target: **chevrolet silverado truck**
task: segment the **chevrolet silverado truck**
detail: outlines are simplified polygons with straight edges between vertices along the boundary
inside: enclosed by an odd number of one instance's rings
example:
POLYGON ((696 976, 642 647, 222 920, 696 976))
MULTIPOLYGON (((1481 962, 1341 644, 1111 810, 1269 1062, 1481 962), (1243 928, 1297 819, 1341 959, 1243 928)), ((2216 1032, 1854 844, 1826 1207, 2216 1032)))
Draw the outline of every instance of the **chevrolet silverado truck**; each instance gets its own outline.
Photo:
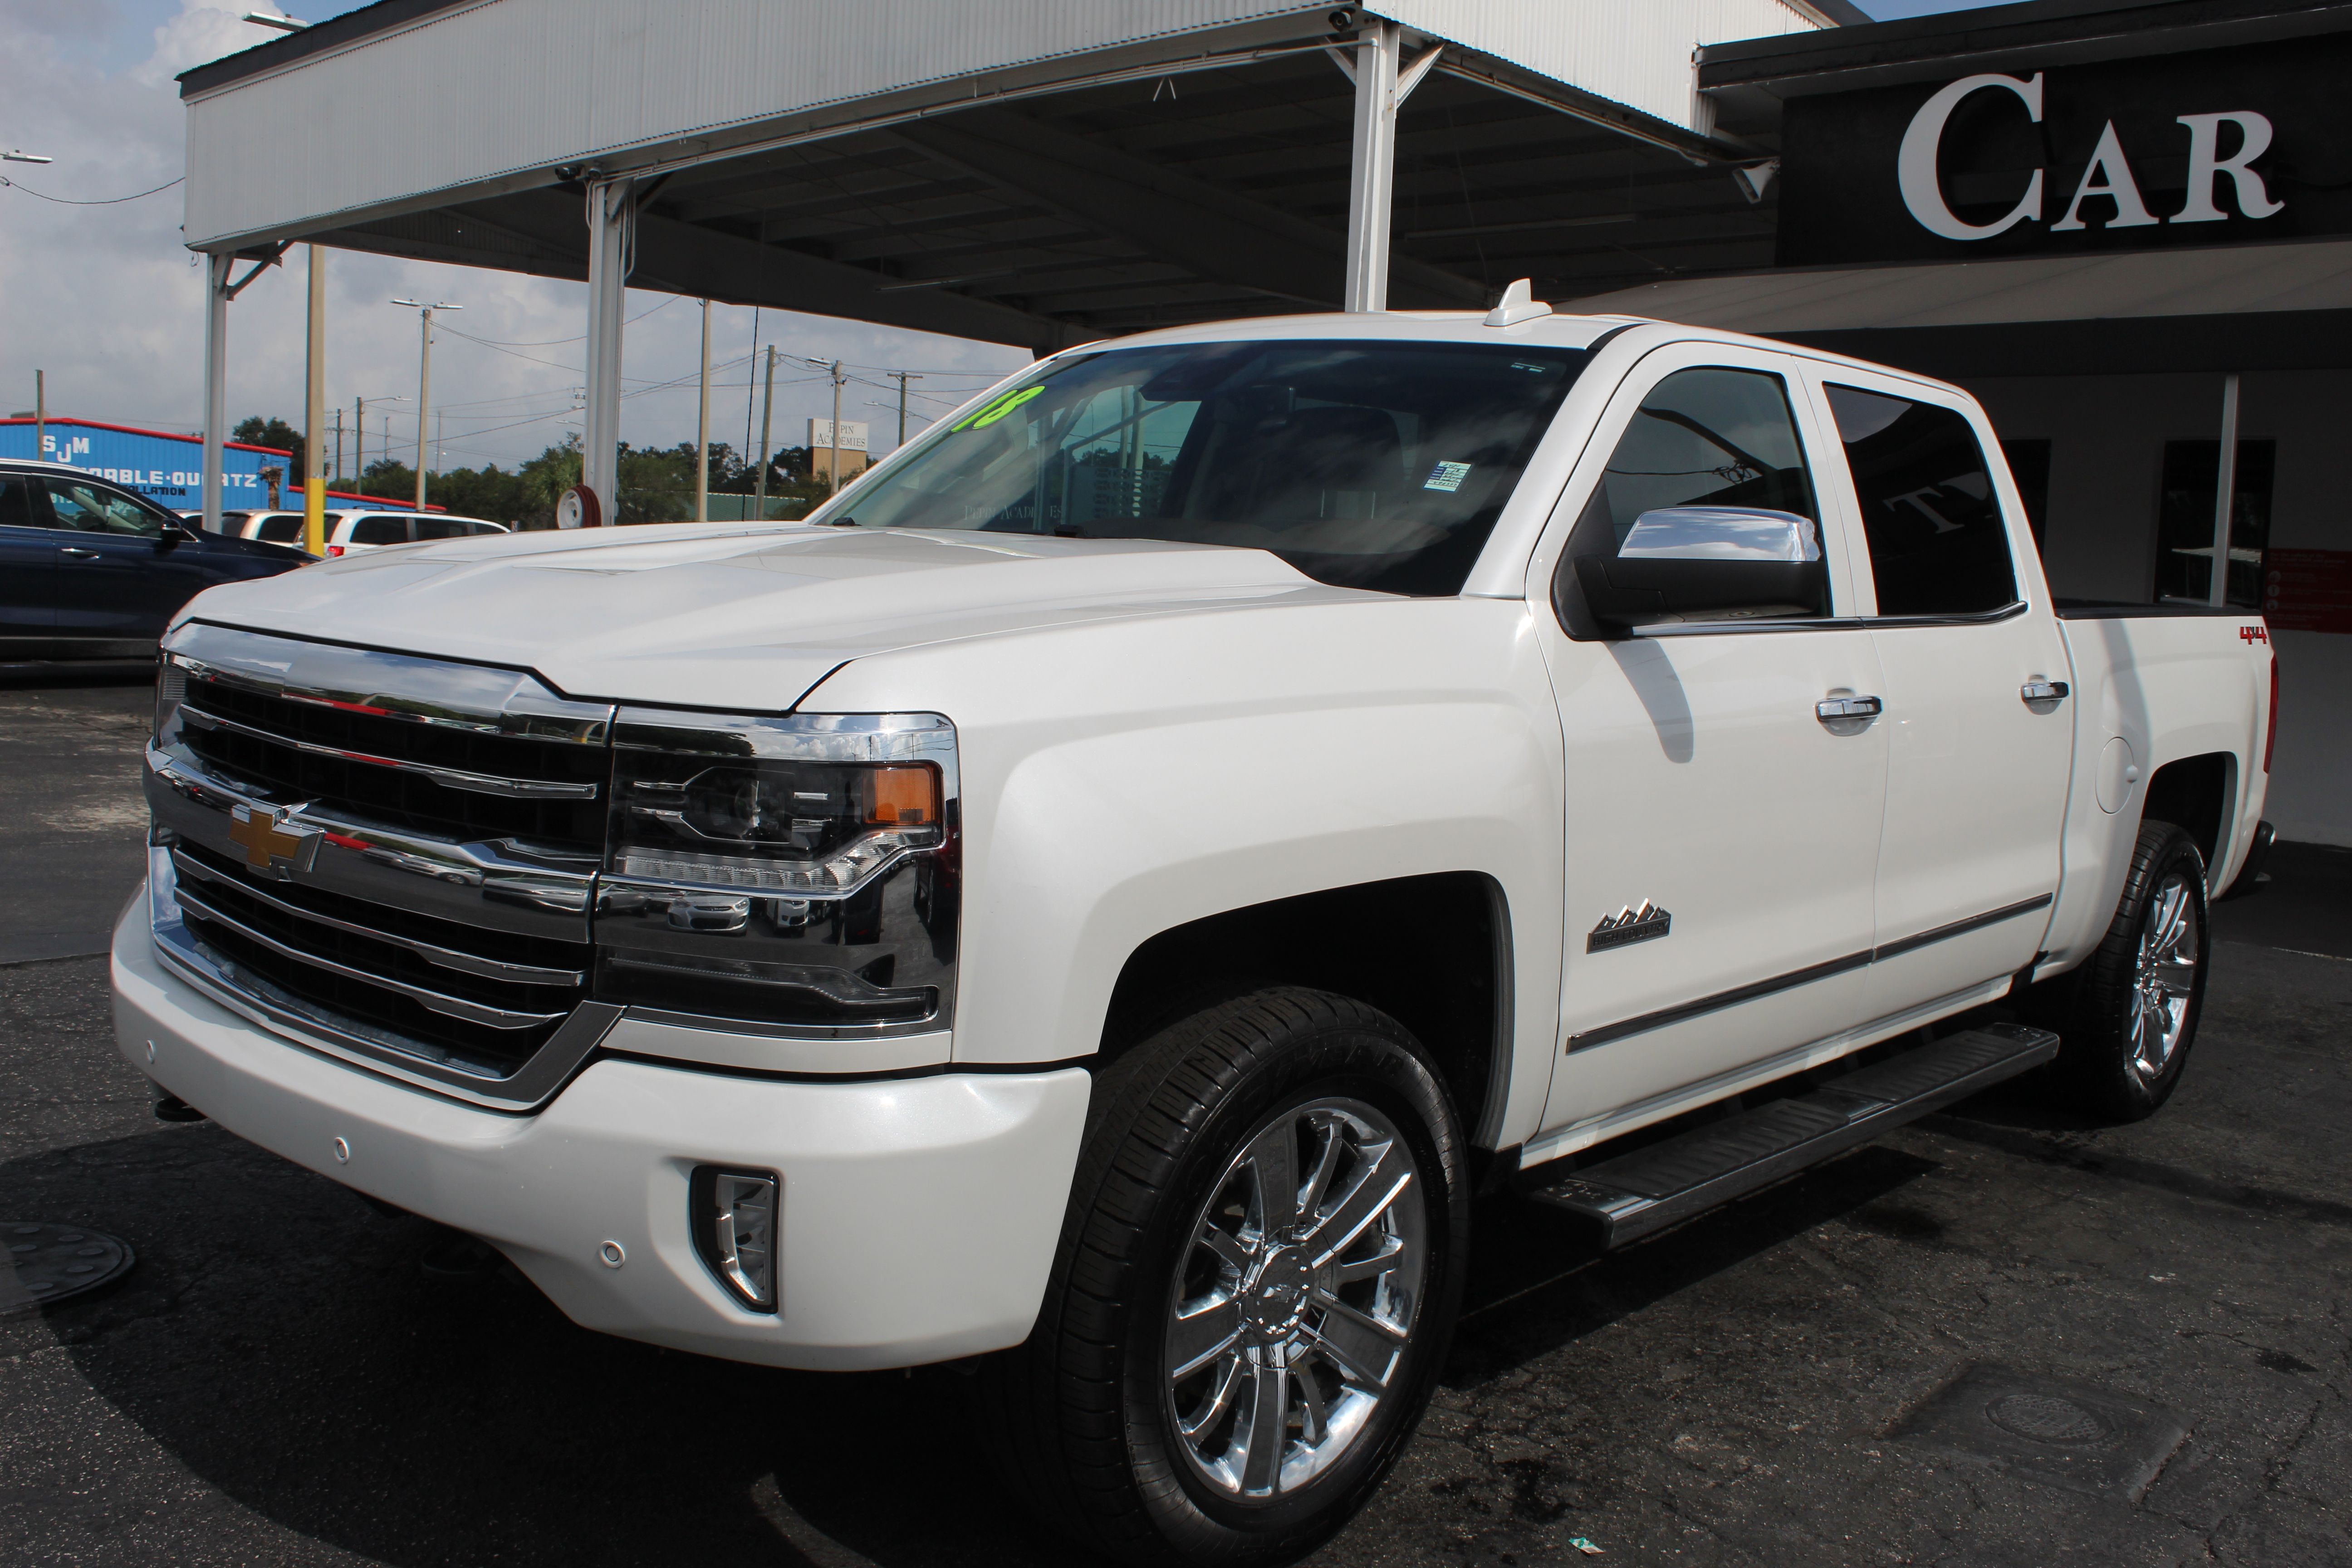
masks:
POLYGON ((1432 1393, 1462 1292, 1474 1194, 1512 1187, 1621 1246, 2012 1075, 2104 1117, 2147 1116, 2180 1081, 2211 956, 2206 910, 2257 858, 2276 692, 2264 626, 2239 610, 2053 602, 1993 429, 1962 391, 1790 345, 1644 321, 1554 314, 1517 285, 1494 312, 1303 316, 1162 331, 1049 356, 940 423, 798 524, 641 527, 413 544, 204 593, 170 631, 147 771, 151 871, 112 947, 120 1048, 161 1088, 241 1136, 374 1198, 487 1240, 583 1326, 717 1357, 811 1370, 959 1363, 1008 1488, 1053 1524, 1130 1562, 1279 1562, 1324 1540, 1381 1484, 1432 1393))

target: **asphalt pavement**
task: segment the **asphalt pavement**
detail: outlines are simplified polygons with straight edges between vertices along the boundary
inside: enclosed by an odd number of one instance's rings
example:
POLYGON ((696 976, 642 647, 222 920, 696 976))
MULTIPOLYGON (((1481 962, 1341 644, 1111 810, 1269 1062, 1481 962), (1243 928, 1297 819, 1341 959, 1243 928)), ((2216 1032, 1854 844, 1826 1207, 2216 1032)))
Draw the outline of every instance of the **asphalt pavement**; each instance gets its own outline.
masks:
MULTIPOLYGON (((2025 1089, 1982 1098, 1617 1256, 1587 1261, 1547 1212, 1502 1199, 1480 1212, 1470 1300, 1443 1388, 1423 1432, 1374 1505, 1313 1561, 1337 1565, 1538 1564, 2352 1564, 2352 853, 2286 846, 2263 894, 2219 908, 2211 992, 2184 1087, 2164 1113, 2133 1128, 2097 1128, 2044 1111, 2025 1089)), ((93 1226, 131 1242, 138 1267, 107 1292, 0 1320, 0 1561, 14 1564, 780 1565, 976 1568, 1081 1561, 998 1500, 966 1436, 958 1374, 815 1375, 761 1371, 631 1344, 577 1330, 511 1272, 428 1271, 437 1235, 218 1130, 153 1120, 146 1081, 112 1050, 102 959, 0 965, 0 1217, 93 1226)), ((136 746, 143 689, 0 689, 0 862, 11 941, 106 921, 137 877, 136 746)))

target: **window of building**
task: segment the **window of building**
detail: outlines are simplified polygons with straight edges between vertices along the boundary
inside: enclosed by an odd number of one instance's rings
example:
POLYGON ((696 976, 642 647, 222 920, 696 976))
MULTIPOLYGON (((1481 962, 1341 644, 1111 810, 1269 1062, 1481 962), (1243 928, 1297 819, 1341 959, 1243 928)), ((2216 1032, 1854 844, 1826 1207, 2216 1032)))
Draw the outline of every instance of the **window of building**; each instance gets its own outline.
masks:
POLYGON ((1968 420, 1956 410, 1833 384, 1826 389, 1855 486, 1881 616, 1931 616, 1980 613, 2002 608, 2017 600, 2015 575, 2004 521, 1981 449, 1968 420))
MULTIPOLYGON (((2158 601, 2176 599, 2210 604, 2220 449, 2219 439, 2167 441, 2162 448, 2155 593, 2158 601)), ((2258 609, 2263 602, 2263 563, 2268 539, 2276 442, 2242 438, 2237 445, 2228 570, 2227 604, 2258 609)))

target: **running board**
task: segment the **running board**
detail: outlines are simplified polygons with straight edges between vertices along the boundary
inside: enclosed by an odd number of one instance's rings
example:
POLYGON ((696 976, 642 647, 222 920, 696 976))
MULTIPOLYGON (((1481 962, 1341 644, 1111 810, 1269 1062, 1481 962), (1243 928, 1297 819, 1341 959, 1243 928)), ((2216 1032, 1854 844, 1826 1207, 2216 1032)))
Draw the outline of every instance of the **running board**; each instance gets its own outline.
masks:
POLYGON ((1805 1095, 1788 1098, 1583 1169, 1532 1190, 1528 1195, 1579 1215, 1597 1226, 1603 1248, 1621 1247, 1832 1157, 1898 1126, 2050 1061, 2058 1052, 2060 1038, 2048 1031, 1998 1023, 1945 1037, 1853 1072, 1805 1095))

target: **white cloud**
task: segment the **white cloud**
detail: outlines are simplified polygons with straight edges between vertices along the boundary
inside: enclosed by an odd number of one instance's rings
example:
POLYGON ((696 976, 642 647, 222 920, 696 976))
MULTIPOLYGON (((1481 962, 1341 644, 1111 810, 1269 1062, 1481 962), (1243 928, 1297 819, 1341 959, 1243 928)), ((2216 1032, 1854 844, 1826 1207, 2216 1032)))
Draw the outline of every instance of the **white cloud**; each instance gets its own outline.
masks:
MULTIPOLYGON (((190 431, 202 422, 203 276, 182 242, 178 188, 133 202, 72 206, 0 188, 0 277, 8 280, 9 306, 0 335, 0 414, 31 406, 35 367, 46 371, 52 414, 190 431)), ((349 413, 355 395, 371 398, 369 456, 381 450, 381 411, 392 411, 394 448, 414 454, 418 336, 415 312, 389 305, 394 297, 448 300, 465 306, 436 341, 433 381, 448 467, 515 463, 562 437, 580 368, 585 294, 581 284, 329 251, 328 399, 349 413)), ((5 166, 29 190, 85 202, 126 195, 172 180, 184 170, 184 118, 173 76, 191 65, 264 41, 236 9, 186 0, 123 0, 109 5, 1 0, 0 141, 56 157, 47 167, 5 166), (99 39, 93 16, 112 30, 99 39)), ((877 385, 853 384, 844 394, 844 417, 871 419, 878 448, 895 434, 895 412, 865 405, 896 398, 882 368, 934 373, 914 387, 919 413, 926 394, 962 393, 1027 361, 1022 351, 785 312, 761 311, 760 336, 792 355, 845 360, 877 385)), ((301 419, 306 289, 300 247, 230 306, 229 413, 301 419)), ((696 302, 633 292, 629 315, 664 307, 629 329, 625 372, 634 388, 687 377, 684 384, 627 398, 622 438, 645 447, 694 438, 699 321, 696 302)), ((779 369, 774 427, 780 447, 802 440, 807 418, 830 413, 829 387, 787 363, 779 369)), ((747 363, 715 374, 712 439, 740 446, 758 394, 747 363)), ((714 310, 713 359, 723 363, 750 353, 753 311, 724 305, 714 310)))
POLYGON ((180 14, 152 30, 153 50, 148 58, 128 74, 134 84, 149 88, 169 84, 177 74, 191 68, 261 44, 271 36, 266 29, 242 20, 243 11, 250 9, 267 14, 285 14, 263 3, 232 9, 201 0, 184 0, 180 14))

